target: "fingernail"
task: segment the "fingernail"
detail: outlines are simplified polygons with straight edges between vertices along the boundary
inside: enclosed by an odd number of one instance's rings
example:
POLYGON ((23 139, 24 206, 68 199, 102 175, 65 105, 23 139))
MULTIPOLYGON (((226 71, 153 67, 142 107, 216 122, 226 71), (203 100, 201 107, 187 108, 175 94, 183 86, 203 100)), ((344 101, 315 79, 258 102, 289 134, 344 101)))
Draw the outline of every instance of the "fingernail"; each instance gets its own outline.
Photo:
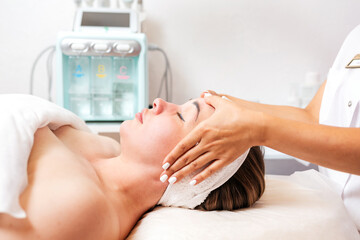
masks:
POLYGON ((205 92, 204 95, 206 97, 212 96, 212 94, 208 92, 205 92))
POLYGON ((195 185, 197 181, 194 179, 195 180, 191 180, 189 184, 193 186, 195 185))
POLYGON ((169 168, 170 164, 170 163, 166 162, 162 167, 165 171, 166 170, 169 168))
POLYGON ((163 182, 165 182, 167 179, 168 177, 165 173, 164 175, 160 177, 160 181, 163 182))
POLYGON ((177 178, 175 177, 170 177, 169 180, 168 180, 170 184, 172 184, 176 182, 177 178))

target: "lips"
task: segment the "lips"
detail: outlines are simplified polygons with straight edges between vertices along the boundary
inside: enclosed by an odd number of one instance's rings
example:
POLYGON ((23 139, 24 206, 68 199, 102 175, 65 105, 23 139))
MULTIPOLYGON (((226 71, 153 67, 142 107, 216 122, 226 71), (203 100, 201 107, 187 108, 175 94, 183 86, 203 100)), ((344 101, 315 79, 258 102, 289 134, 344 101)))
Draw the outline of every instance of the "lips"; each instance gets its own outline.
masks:
POLYGON ((141 112, 136 113, 135 117, 138 119, 141 124, 143 124, 144 116, 144 112, 145 114, 146 109, 142 109, 144 110, 141 112))
POLYGON ((141 114, 139 111, 137 114, 136 112, 135 118, 136 116, 136 120, 137 118, 139 122, 142 123, 143 123, 142 111, 141 114))

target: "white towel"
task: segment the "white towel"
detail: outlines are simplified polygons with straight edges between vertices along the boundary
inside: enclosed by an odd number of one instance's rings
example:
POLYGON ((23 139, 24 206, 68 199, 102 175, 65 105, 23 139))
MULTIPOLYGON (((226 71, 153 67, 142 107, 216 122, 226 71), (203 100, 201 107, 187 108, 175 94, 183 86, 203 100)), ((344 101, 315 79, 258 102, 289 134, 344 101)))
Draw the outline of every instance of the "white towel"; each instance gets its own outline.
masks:
POLYGON ((90 131, 84 121, 71 112, 62 108, 55 104, 35 96, 18 94, 4 94, 0 96, 0 213, 7 213, 17 218, 25 218, 26 214, 19 204, 19 197, 28 184, 27 173, 27 163, 32 147, 34 139, 34 134, 38 128, 48 126, 50 129, 55 130, 64 125, 70 125, 75 128, 86 131, 90 131))
POLYGON ((222 185, 232 177, 237 171, 243 163, 249 152, 249 148, 247 151, 230 164, 219 170, 199 184, 193 186, 189 184, 189 183, 194 176, 202 170, 197 171, 187 176, 177 183, 169 184, 163 195, 158 203, 159 205, 180 207, 192 209, 204 202, 207 197, 212 191, 216 189, 222 185))

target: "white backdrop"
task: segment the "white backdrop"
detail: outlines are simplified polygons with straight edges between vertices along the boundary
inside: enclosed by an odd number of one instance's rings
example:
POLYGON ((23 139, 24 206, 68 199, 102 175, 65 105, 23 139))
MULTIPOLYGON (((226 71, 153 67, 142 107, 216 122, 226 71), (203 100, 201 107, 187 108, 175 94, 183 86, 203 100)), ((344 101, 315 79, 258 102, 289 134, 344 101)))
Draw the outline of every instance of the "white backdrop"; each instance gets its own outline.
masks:
MULTIPOLYGON (((324 79, 344 39, 349 31, 360 23, 360 1, 354 0, 271 0, 229 0, 225 1, 185 0, 178 1, 166 0, 144 0, 144 8, 148 16, 143 27, 150 43, 155 43, 167 52, 172 66, 174 79, 174 103, 181 103, 200 94, 203 90, 212 89, 247 99, 274 104, 287 104, 290 87, 303 81, 307 72, 318 72, 324 79)), ((0 1, 0 93, 28 93, 31 67, 38 53, 47 46, 55 44, 57 32, 63 30, 71 30, 75 8, 72 0, 14 0, 10 1, 0 1)), ((160 53, 149 52, 150 102, 156 97, 161 75, 164 69, 164 61, 160 53)), ((47 97, 47 82, 44 58, 39 63, 35 76, 35 94, 42 97, 47 97)))

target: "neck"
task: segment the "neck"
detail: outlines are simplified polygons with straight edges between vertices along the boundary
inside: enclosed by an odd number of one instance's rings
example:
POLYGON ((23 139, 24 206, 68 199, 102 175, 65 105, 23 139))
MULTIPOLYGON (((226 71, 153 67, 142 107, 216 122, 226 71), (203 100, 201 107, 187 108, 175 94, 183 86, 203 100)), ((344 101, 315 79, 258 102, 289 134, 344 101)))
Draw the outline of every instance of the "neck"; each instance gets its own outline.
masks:
POLYGON ((155 206, 165 190, 167 185, 159 181, 159 176, 162 171, 161 165, 157 166, 146 164, 149 161, 134 161, 126 158, 121 155, 119 157, 101 160, 95 163, 94 162, 94 167, 103 185, 105 193, 113 206, 118 216, 119 223, 122 230, 122 234, 128 234, 137 221, 146 211, 155 206))

